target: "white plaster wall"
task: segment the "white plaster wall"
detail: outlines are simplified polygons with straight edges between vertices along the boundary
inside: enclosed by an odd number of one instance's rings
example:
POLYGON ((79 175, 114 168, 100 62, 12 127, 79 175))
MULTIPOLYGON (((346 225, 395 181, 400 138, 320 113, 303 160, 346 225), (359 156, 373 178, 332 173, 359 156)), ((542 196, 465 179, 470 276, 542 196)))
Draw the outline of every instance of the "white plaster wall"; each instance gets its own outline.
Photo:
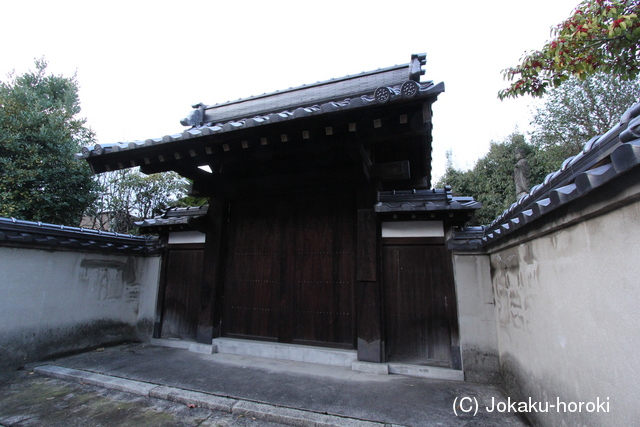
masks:
POLYGON ((145 332, 150 334, 154 317, 160 262, 160 257, 144 257, 30 249, 6 247, 0 247, 0 363, 0 367, 38 359, 49 355, 104 343, 145 337, 145 332))
POLYGON ((501 363, 507 387, 522 399, 531 397, 536 401, 557 403, 557 399, 566 402, 594 402, 609 399, 610 413, 588 413, 585 408, 581 413, 558 413, 555 409, 550 413, 531 414, 533 419, 543 425, 636 425, 639 413, 637 398, 640 387, 640 324, 638 317, 640 302, 640 205, 635 202, 507 249, 491 254, 501 363))
POLYGON ((495 318, 495 309, 490 272, 489 256, 484 254, 455 254, 453 260, 458 312, 461 351, 465 380, 476 382, 499 382, 499 367, 497 333, 495 318))
POLYGON ((153 331, 153 323, 155 319, 160 279, 162 260, 161 255, 150 257, 138 258, 141 288, 138 299, 139 303, 137 316, 137 320, 140 330, 143 322, 146 329, 138 331, 142 334, 140 338, 146 341, 150 339, 153 331))
POLYGON ((381 238, 395 238, 418 237, 444 237, 444 227, 442 221, 397 221, 393 222, 382 222, 381 227, 381 238))
POLYGON ((206 237, 204 233, 197 231, 190 230, 192 231, 173 232, 169 233, 168 244, 184 244, 201 243, 205 243, 206 237))

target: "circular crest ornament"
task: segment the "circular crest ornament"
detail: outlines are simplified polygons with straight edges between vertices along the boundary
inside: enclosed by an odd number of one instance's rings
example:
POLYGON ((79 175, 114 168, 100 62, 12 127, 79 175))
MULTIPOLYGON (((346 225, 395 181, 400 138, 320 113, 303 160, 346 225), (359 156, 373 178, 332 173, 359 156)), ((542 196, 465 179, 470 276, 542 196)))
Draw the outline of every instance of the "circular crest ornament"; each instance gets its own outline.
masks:
POLYGON ((412 80, 408 80, 403 83, 401 87, 401 93, 403 97, 407 98, 411 98, 417 95, 418 92, 420 88, 420 84, 412 80))
POLYGON ((391 90, 387 87, 378 87, 374 92, 374 97, 377 101, 381 103, 385 103, 389 101, 391 97, 391 90))

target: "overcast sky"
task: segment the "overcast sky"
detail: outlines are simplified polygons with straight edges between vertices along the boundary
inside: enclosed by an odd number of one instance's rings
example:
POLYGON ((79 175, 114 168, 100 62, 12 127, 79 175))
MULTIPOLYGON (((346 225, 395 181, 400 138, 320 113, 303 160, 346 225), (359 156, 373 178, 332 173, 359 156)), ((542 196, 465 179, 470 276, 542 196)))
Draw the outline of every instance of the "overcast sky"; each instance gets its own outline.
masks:
POLYGON ((487 151, 491 140, 499 141, 517 129, 528 130, 532 98, 498 101, 497 92, 506 85, 499 71, 516 64, 524 52, 541 47, 550 36, 550 28, 567 18, 579 0, 395 1, 261 1, 245 0, 241 2, 200 0, 196 2, 118 0, 106 1, 3 1, 1 30, 0 79, 5 81, 10 70, 20 73, 33 68, 33 59, 45 56, 51 72, 70 76, 77 71, 82 112, 101 143, 141 140, 184 131, 179 122, 197 101, 211 104, 408 62, 412 53, 427 52, 426 79, 445 83, 446 90, 434 105, 433 167, 436 178, 444 172, 446 150, 451 150, 458 167, 469 167, 487 151))

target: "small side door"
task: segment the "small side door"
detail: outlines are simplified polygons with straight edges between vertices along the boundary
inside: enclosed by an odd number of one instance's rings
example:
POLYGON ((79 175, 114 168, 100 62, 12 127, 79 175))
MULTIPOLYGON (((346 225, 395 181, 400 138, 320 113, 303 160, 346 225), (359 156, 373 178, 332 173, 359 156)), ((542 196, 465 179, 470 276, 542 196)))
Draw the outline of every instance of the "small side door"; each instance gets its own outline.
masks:
POLYGON ((383 244, 383 265, 384 279, 387 361, 440 366, 459 369, 456 356, 458 331, 457 312, 451 255, 443 245, 383 244))

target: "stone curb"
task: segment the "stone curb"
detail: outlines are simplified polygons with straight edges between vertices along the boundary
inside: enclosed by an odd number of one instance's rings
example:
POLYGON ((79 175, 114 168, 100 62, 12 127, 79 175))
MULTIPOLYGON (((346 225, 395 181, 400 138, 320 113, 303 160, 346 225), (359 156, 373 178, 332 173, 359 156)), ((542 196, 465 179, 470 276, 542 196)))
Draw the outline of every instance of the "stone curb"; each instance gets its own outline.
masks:
POLYGON ((238 401, 235 399, 226 398, 199 392, 164 386, 158 386, 150 390, 149 397, 153 397, 187 405, 192 404, 209 409, 231 413, 233 407, 238 401))
MULTIPOLYGON (((132 380, 86 371, 51 365, 44 365, 33 368, 35 372, 50 377, 92 385, 148 397, 157 398, 187 405, 191 404, 212 410, 216 410, 277 423, 303 427, 389 427, 389 424, 374 422, 283 407, 237 399, 221 397, 206 393, 132 380)), ((392 427, 403 427, 394 425, 392 427)))

